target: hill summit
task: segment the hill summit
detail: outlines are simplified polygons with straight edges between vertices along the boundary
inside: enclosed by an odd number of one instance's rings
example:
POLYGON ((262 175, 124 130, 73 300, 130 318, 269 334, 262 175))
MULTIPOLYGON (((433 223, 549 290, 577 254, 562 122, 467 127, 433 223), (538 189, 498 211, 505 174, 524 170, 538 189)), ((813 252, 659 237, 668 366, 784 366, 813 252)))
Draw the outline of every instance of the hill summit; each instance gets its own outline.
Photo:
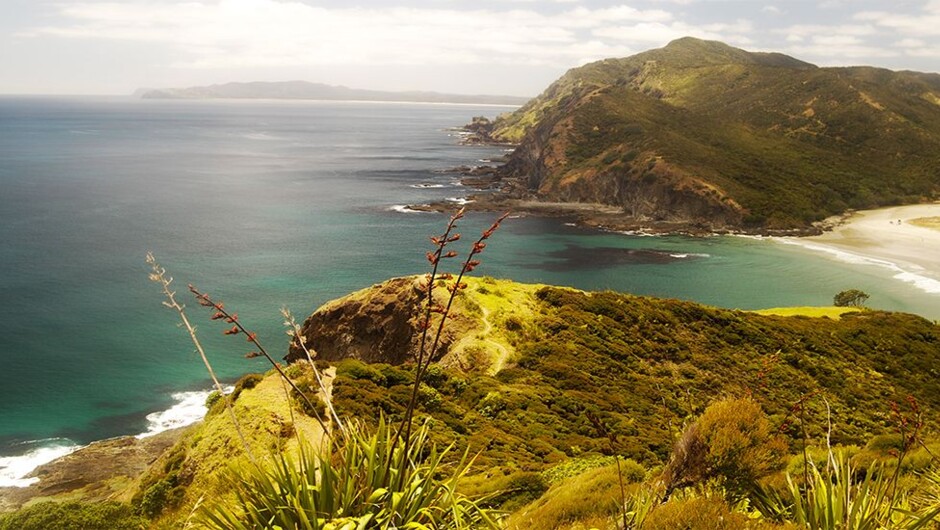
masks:
POLYGON ((713 229, 777 230, 806 229, 813 223, 844 211, 931 200, 940 197, 940 74, 898 72, 869 67, 822 68, 780 53, 749 52, 723 43, 686 37, 631 57, 603 60, 572 69, 518 111, 498 117, 485 132, 491 140, 519 144, 502 172, 523 182, 524 188, 542 200, 593 203, 617 206, 640 223, 667 223, 713 229))

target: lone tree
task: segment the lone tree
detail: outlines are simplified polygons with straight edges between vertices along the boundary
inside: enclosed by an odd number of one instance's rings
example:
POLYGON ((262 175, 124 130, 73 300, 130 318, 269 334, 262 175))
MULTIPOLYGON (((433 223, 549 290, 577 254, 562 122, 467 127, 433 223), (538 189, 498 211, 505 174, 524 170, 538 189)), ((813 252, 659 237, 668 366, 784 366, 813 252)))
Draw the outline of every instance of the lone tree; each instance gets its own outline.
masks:
POLYGON ((863 306, 865 302, 869 299, 870 295, 858 289, 851 289, 842 291, 835 295, 833 299, 833 305, 840 307, 846 307, 851 306, 856 307, 863 306))

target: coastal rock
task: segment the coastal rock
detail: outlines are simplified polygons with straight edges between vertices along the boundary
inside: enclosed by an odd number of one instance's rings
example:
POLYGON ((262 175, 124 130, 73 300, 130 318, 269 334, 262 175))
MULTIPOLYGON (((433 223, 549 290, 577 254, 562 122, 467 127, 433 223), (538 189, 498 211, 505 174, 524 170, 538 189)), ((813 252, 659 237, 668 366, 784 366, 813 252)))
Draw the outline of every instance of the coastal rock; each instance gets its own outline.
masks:
POLYGON ((94 442, 54 461, 37 468, 29 478, 36 477, 39 481, 27 487, 19 488, 14 487, 0 488, 0 512, 14 510, 36 497, 70 499, 80 498, 85 501, 128 500, 134 489, 129 486, 155 461, 182 436, 184 429, 174 429, 146 438, 127 436, 94 442))
MULTIPOLYGON (((423 289, 423 277, 406 277, 392 279, 326 304, 306 319, 302 326, 302 333, 306 340, 307 346, 315 350, 317 359, 332 361, 349 358, 370 362, 401 364, 415 359, 420 346, 421 334, 419 324, 424 314, 420 310, 425 293, 423 289)), ((465 325, 466 319, 457 303, 454 320, 445 329, 435 361, 443 359, 455 337, 465 325)), ((305 353, 299 346, 292 344, 288 354, 284 359, 289 362, 306 359, 305 353)), ((435 296, 444 296, 443 289, 436 289, 435 296)))

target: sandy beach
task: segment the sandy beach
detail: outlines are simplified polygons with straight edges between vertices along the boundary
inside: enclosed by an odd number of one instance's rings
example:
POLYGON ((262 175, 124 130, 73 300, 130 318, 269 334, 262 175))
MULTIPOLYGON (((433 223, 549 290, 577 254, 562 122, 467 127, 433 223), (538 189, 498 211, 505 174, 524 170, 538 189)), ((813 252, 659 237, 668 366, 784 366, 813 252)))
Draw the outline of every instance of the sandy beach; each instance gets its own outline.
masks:
POLYGON ((917 226, 917 220, 940 217, 940 203, 933 203, 860 211, 852 214, 831 231, 818 236, 795 238, 782 238, 783 242, 799 245, 812 250, 829 253, 836 259, 885 267, 893 270, 897 279, 911 283, 928 292, 940 294, 940 230, 934 222, 933 227, 917 226))

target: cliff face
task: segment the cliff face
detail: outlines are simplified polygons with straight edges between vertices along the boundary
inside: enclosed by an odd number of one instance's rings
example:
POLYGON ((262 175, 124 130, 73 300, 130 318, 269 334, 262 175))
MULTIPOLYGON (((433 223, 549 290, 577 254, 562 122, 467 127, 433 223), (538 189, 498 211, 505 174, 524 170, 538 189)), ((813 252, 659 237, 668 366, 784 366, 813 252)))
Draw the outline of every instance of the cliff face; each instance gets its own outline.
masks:
MULTIPOLYGON (((419 325, 424 314, 421 309, 425 293, 422 289, 423 277, 406 277, 393 279, 352 294, 329 303, 320 308, 303 323, 302 332, 307 340, 306 344, 315 351, 318 359, 333 361, 350 358, 370 362, 400 364, 415 359, 420 347, 421 333, 419 325)), ((467 328, 469 319, 461 304, 455 306, 454 319, 449 323, 442 337, 435 360, 440 361, 446 356, 455 336, 467 328)), ((290 362, 306 359, 303 349, 293 345, 285 359, 290 362)), ((442 289, 436 289, 435 297, 445 297, 442 289)))
POLYGON ((864 68, 820 68, 781 54, 751 53, 719 43, 687 38, 625 59, 609 59, 571 70, 539 96, 514 113, 499 117, 488 132, 491 139, 519 143, 504 169, 508 176, 523 179, 531 191, 544 200, 590 202, 619 206, 639 220, 695 223, 705 226, 737 228, 799 228, 845 210, 921 201, 940 195, 940 75, 864 68))
MULTIPOLYGON (((308 345, 316 350, 318 358, 329 360, 353 358, 371 362, 383 362, 399 364, 409 359, 415 347, 413 343, 417 334, 416 316, 419 312, 421 295, 414 278, 397 278, 370 289, 370 296, 358 296, 361 292, 347 296, 323 306, 304 322, 302 329, 308 345)), ((305 353, 295 345, 284 359, 290 361, 305 359, 305 353)))

